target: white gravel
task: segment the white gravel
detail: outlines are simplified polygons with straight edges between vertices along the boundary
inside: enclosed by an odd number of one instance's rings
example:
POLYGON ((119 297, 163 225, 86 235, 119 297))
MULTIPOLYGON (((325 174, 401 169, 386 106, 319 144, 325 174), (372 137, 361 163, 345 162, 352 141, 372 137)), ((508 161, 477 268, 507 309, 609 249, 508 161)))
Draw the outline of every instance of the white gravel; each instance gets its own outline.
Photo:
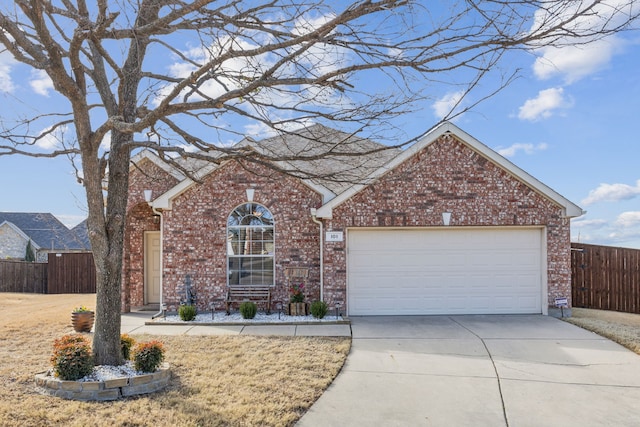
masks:
MULTIPOLYGON (((144 375, 143 372, 135 370, 133 361, 128 361, 124 364, 119 366, 101 365, 95 366, 92 373, 76 381, 79 382, 88 382, 103 381, 122 378, 129 378, 144 375)), ((54 377, 54 373, 52 369, 46 372, 47 376, 54 377)))
POLYGON ((188 322, 182 321, 178 315, 167 315, 165 318, 161 317, 153 320, 154 322, 189 323, 244 323, 248 324, 255 323, 314 323, 342 321, 344 319, 340 316, 337 317, 329 313, 322 319, 317 319, 312 316, 291 316, 281 313, 279 316, 277 312, 268 315, 263 312, 257 313, 254 319, 243 319, 240 313, 236 312, 228 315, 222 311, 214 313, 213 319, 211 312, 198 314, 194 320, 188 322))
POLYGON ((101 365, 95 366, 93 373, 78 380, 81 382, 98 381, 102 381, 126 377, 128 378, 142 375, 143 373, 135 370, 134 365, 132 361, 128 361, 123 365, 117 366, 101 365))

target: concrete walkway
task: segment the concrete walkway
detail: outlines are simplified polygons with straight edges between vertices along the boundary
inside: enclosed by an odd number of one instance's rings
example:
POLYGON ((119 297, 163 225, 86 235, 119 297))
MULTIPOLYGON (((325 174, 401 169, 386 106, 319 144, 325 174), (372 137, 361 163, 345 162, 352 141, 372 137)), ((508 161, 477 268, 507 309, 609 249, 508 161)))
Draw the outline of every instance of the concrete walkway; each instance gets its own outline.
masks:
POLYGON ((351 318, 353 335, 352 349, 345 366, 334 382, 298 423, 298 427, 317 426, 503 426, 640 426, 640 357, 609 340, 554 318, 543 316, 430 316, 426 317, 381 317, 351 318))
POLYGON ((351 337, 351 328, 349 324, 339 324, 327 322, 320 322, 312 324, 263 324, 241 325, 227 325, 223 324, 211 325, 205 325, 196 323, 180 324, 164 324, 160 323, 151 325, 145 324, 150 321, 154 313, 146 311, 139 311, 121 315, 121 332, 131 334, 174 335, 269 335, 292 336, 318 336, 351 337))

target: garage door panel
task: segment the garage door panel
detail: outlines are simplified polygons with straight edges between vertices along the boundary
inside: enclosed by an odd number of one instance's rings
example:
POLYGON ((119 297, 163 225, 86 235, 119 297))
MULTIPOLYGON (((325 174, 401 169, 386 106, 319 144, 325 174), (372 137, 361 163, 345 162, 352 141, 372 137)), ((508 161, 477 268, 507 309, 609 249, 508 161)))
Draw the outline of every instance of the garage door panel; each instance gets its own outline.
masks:
POLYGON ((541 259, 541 231, 537 229, 452 229, 370 230, 349 229, 348 234, 348 289, 349 311, 350 315, 385 314, 432 314, 541 313, 542 276, 541 259))

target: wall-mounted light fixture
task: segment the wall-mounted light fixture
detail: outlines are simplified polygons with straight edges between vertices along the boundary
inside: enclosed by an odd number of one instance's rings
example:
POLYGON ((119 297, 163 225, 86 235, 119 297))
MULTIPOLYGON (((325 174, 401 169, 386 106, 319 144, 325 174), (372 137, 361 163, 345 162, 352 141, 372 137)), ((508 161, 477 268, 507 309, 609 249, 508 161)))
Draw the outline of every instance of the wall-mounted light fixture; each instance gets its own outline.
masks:
POLYGON ((251 188, 247 188, 249 189, 246 189, 246 193, 247 199, 249 202, 252 202, 254 197, 255 189, 251 188))
POLYGON ((443 212, 442 214, 442 218, 444 226, 449 226, 452 213, 450 212, 443 212))
POLYGON ((147 203, 150 203, 152 199, 152 190, 148 189, 146 190, 144 190, 144 198, 147 203))

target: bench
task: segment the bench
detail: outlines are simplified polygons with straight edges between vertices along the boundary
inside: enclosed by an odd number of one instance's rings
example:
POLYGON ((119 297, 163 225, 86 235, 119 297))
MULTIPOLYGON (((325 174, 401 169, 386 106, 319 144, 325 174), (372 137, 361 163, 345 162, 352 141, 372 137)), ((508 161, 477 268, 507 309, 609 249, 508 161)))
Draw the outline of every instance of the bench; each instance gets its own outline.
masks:
POLYGON ((270 314, 271 304, 271 286, 267 285, 230 285, 227 290, 225 302, 226 302, 226 313, 230 315, 230 305, 233 303, 241 303, 247 301, 262 302, 266 302, 266 310, 267 314, 270 314))

